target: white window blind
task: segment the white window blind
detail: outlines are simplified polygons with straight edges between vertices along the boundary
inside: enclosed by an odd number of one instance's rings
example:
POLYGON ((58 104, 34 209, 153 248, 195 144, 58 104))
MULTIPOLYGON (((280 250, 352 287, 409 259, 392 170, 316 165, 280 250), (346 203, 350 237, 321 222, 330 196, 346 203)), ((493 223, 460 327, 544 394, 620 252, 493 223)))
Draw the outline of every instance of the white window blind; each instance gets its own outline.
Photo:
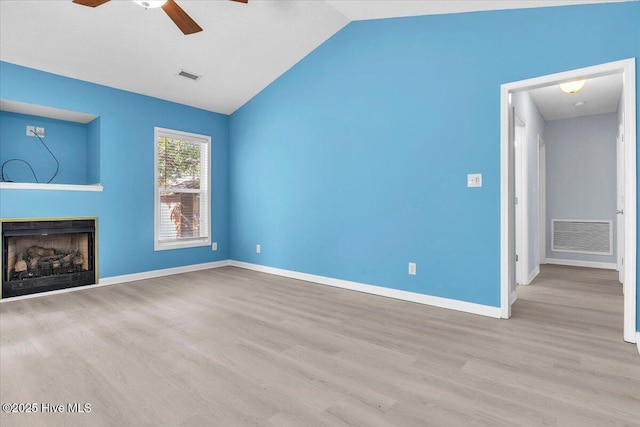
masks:
POLYGON ((156 212, 155 229, 155 249, 158 250, 209 245, 210 241, 210 137, 155 127, 155 208, 156 212))

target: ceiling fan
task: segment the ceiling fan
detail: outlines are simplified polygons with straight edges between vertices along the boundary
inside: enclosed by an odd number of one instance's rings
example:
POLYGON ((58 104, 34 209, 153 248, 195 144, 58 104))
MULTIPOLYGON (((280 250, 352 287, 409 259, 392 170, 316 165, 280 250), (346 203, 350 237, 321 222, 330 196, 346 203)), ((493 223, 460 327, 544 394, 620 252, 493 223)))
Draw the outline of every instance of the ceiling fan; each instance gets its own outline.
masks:
MULTIPOLYGON (((154 8, 161 7, 168 16, 179 28, 185 35, 196 33, 202 31, 202 29, 174 0, 152 0, 144 1, 132 0, 137 4, 146 8, 154 8)), ((101 5, 111 0, 73 0, 73 3, 85 6, 94 7, 101 5)), ((233 1, 243 3, 248 3, 248 0, 230 0, 233 1)))

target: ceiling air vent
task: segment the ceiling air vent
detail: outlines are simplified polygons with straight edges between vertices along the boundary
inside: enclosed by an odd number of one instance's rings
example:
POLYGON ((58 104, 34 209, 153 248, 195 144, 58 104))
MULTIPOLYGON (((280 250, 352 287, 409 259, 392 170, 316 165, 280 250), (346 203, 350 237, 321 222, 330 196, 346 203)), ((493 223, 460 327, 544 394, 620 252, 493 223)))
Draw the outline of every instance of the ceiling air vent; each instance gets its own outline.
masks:
POLYGON ((184 77, 191 80, 196 81, 198 80, 203 76, 188 72, 184 70, 181 70, 178 74, 178 76, 184 77))

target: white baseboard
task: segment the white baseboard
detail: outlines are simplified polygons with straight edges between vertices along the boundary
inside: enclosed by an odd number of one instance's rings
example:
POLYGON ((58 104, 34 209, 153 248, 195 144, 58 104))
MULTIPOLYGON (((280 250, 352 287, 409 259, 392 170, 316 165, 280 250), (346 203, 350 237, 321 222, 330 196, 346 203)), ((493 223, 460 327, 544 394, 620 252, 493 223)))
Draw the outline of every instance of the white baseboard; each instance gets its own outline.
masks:
POLYGON ((523 283, 523 285, 529 285, 537 276, 540 272, 540 268, 538 265, 531 273, 527 279, 526 283, 523 283))
POLYGON ((573 266, 593 268, 608 269, 614 270, 618 269, 616 263, 599 262, 576 260, 556 259, 550 258, 546 258, 544 261, 545 264, 551 264, 560 265, 573 266))
POLYGON ((76 291, 84 289, 101 287, 189 272, 222 267, 230 265, 251 270, 320 284, 372 294, 407 301, 465 312, 495 318, 500 318, 500 308, 462 301, 377 286, 287 270, 230 260, 212 262, 150 271, 110 277, 100 279, 98 284, 89 285, 8 298, 1 299, 0 303, 18 300, 45 296, 76 291))
POLYGON ((489 306, 457 300, 433 296, 372 285, 338 279, 260 265, 237 261, 231 261, 230 265, 246 269, 320 284, 372 294, 407 301, 470 313, 495 318, 501 318, 501 311, 500 307, 489 306))
POLYGON ((636 345, 639 353, 640 355, 640 332, 636 332, 636 345))
POLYGON ((170 268, 150 271, 103 278, 99 279, 99 285, 108 285, 128 282, 148 279, 183 273, 203 270, 222 267, 230 265, 230 260, 225 260, 219 261, 170 268))
POLYGON ((0 299, 0 303, 6 302, 53 295, 77 291, 85 289, 101 287, 141 280, 183 273, 202 270, 222 267, 230 265, 230 260, 225 260, 192 265, 150 271, 110 277, 99 279, 99 284, 94 284, 43 292, 21 296, 11 297, 0 299))

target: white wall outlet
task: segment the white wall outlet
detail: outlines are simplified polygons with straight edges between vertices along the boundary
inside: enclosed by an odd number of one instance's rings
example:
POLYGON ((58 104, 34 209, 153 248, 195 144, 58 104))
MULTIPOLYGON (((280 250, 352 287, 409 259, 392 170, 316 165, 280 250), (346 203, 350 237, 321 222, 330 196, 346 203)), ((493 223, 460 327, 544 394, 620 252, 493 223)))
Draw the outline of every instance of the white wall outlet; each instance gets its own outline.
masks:
POLYGON ((35 136, 35 127, 33 126, 26 126, 26 135, 29 136, 35 136))
POLYGON ((467 187, 482 187, 482 175, 481 173, 477 173, 475 174, 468 174, 467 177, 467 187))
POLYGON ((410 262, 409 261, 408 268, 408 274, 411 275, 416 275, 417 271, 416 263, 410 262))
POLYGON ((41 127, 36 127, 35 131, 37 136, 41 137, 39 138, 44 138, 45 136, 45 128, 41 127))
POLYGON ((218 250, 218 246, 217 242, 213 242, 211 246, 212 247, 212 251, 216 251, 218 250))
POLYGON ((260 244, 256 244, 256 253, 261 253, 261 246, 260 244))

